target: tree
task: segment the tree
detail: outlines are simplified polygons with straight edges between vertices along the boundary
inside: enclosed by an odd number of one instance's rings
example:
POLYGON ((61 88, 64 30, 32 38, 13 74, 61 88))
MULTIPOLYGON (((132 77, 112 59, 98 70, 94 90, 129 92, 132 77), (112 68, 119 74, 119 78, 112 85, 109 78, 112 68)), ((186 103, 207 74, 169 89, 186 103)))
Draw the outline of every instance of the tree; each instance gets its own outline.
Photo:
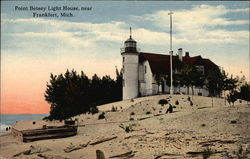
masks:
MULTIPOLYGON (((181 71, 184 67, 185 65, 186 67, 185 63, 178 58, 178 55, 176 55, 176 58, 173 58, 173 69, 174 67, 173 76, 173 86, 175 87, 179 87, 179 94, 180 92, 181 85, 182 87, 183 85, 182 81, 183 82, 181 79, 183 78, 181 78, 180 69, 181 71)), ((170 77, 169 75, 167 79, 166 77, 166 80, 169 84, 170 86, 170 77)))
POLYGON ((226 78, 226 84, 225 82, 227 90, 230 92, 234 92, 238 85, 237 82, 238 84, 238 78, 236 77, 235 79, 233 76, 232 74, 230 78, 226 78))
POLYGON ((224 96, 225 104, 226 106, 226 100, 227 102, 226 97, 226 92, 228 89, 228 76, 227 78, 228 74, 223 70, 222 71, 222 77, 223 81, 222 90, 224 92, 224 96))
POLYGON ((224 85, 224 79, 225 77, 219 69, 220 68, 217 68, 213 69, 208 72, 207 79, 207 83, 206 85, 209 91, 209 94, 212 98, 212 107, 213 105, 213 97, 216 95, 220 94, 222 92, 224 85))
POLYGON ((184 64, 183 68, 178 72, 176 78, 177 76, 177 80, 180 84, 181 85, 185 85, 187 88, 187 93, 189 96, 189 89, 192 83, 192 77, 191 75, 193 70, 192 66, 188 65, 189 64, 184 64))
POLYGON ((114 97, 116 96, 114 96, 116 84, 115 81, 110 78, 110 76, 107 76, 107 75, 103 77, 102 80, 101 90, 102 94, 102 98, 101 98, 103 102, 103 103, 107 104, 106 103, 117 101, 116 100, 114 97))
POLYGON ((102 92, 100 91, 101 89, 102 81, 95 73, 92 77, 90 85, 90 90, 89 88, 90 92, 89 91, 91 103, 92 106, 99 105, 102 97, 102 92))
POLYGON ((155 77, 155 81, 156 81, 158 86, 158 90, 159 90, 159 86, 162 85, 162 87, 164 83, 163 83, 166 79, 167 81, 167 76, 163 74, 156 74, 155 77))
POLYGON ((122 100, 122 90, 123 85, 122 81, 123 83, 123 78, 122 69, 119 71, 116 66, 116 79, 115 83, 116 81, 115 95, 116 101, 118 101, 122 100))
POLYGON ((223 82, 224 80, 222 74, 219 69, 218 67, 217 69, 213 69, 208 72, 207 79, 207 85, 206 85, 209 91, 210 96, 212 96, 212 97, 216 95, 221 93, 223 89, 223 82))
POLYGON ((118 72, 117 81, 113 80, 110 76, 105 76, 100 78, 95 74, 90 80, 82 71, 80 75, 74 70, 71 71, 67 70, 65 74, 53 75, 52 73, 50 76, 50 80, 47 84, 47 87, 45 93, 45 99, 50 105, 50 112, 49 119, 64 119, 83 113, 90 112, 95 113, 99 111, 95 106, 121 100, 122 96, 121 91, 122 93, 122 87, 121 80, 122 78, 121 73, 118 72))
POLYGON ((239 99, 250 101, 250 83, 246 83, 240 87, 240 90, 238 94, 238 98, 241 98, 239 99))
POLYGON ((230 92, 227 96, 227 100, 230 106, 231 104, 231 102, 234 107, 234 102, 237 100, 237 96, 238 92, 237 91, 234 91, 230 92))
POLYGON ((53 119, 65 119, 83 112, 87 112, 89 109, 88 105, 89 101, 88 90, 89 92, 89 80, 87 76, 82 72, 81 71, 81 75, 77 75, 76 71, 72 70, 70 73, 68 69, 65 74, 55 75, 51 74, 50 78, 51 78, 49 83, 47 83, 47 87, 45 93, 45 100, 51 105, 50 112, 50 118, 53 119))
POLYGON ((192 94, 193 96, 194 94, 194 90, 193 88, 194 86, 199 87, 203 87, 205 80, 205 78, 202 72, 197 70, 195 67, 192 67, 192 69, 190 73, 191 82, 192 94))
POLYGON ((225 104, 226 106, 226 101, 227 99, 225 98, 229 96, 226 96, 226 92, 228 92, 229 95, 231 92, 231 95, 234 94, 238 84, 237 85, 238 81, 238 80, 237 76, 235 79, 231 74, 231 77, 228 77, 228 73, 227 73, 223 70, 222 69, 221 75, 222 85, 221 83, 222 87, 222 91, 224 92, 225 104))

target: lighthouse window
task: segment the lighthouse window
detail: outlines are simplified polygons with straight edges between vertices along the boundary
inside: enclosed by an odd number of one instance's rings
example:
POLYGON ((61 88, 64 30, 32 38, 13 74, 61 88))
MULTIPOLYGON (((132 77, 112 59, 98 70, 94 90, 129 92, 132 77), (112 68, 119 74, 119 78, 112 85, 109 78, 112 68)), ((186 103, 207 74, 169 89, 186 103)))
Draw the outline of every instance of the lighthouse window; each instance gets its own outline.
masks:
POLYGON ((147 67, 146 66, 144 67, 145 73, 147 73, 147 67))
POLYGON ((123 73, 125 73, 125 68, 123 64, 123 73))
POLYGON ((123 57, 123 62, 125 62, 125 57, 123 57))
POLYGON ((121 83, 123 83, 123 87, 125 87, 125 80, 123 78, 123 82, 121 83))
POLYGON ((125 47, 136 47, 136 43, 125 43, 125 47))

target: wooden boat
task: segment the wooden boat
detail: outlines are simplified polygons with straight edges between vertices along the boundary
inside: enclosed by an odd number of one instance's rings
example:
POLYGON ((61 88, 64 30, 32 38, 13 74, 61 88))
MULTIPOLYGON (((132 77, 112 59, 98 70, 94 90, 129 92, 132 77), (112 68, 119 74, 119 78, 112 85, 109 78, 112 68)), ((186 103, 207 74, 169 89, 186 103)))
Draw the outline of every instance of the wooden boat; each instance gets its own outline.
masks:
POLYGON ((22 130, 18 130, 14 128, 12 128, 12 134, 24 142, 28 142, 38 140, 56 138, 61 138, 66 137, 73 136, 77 134, 77 130, 78 126, 77 125, 73 125, 55 126, 48 126, 44 125, 43 128, 39 129, 22 130))

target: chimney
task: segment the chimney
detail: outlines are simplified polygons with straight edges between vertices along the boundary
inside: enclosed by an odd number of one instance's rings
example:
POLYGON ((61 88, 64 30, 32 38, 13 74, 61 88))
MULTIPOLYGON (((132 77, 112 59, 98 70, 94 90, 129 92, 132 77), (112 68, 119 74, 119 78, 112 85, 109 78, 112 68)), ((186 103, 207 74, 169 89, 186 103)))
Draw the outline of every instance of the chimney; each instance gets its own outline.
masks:
POLYGON ((185 52, 185 56, 189 57, 189 52, 185 52))
POLYGON ((179 48, 178 51, 179 60, 182 61, 182 48, 179 48))

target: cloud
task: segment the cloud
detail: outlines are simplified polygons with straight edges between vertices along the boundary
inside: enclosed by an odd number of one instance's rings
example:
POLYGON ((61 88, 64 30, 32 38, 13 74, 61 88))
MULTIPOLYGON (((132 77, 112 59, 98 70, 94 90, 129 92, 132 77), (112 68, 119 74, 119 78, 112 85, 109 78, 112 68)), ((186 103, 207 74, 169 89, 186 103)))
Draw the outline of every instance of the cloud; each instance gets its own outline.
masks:
MULTIPOLYGON (((79 22, 75 22, 37 18, 31 18, 27 19, 2 19, 3 33, 4 38, 10 40, 5 40, 2 45, 6 48, 15 48, 15 45, 24 48, 30 44, 36 48, 42 48, 41 51, 44 51, 44 48, 55 50, 65 49, 76 50, 87 48, 91 48, 90 50, 100 47, 105 47, 105 43, 108 47, 112 46, 121 47, 122 43, 128 36, 128 30, 129 26, 124 22, 120 21, 114 21, 102 23, 79 22), (14 44, 12 39, 16 39, 14 44)), ((229 13, 237 13, 249 11, 249 8, 237 9, 229 9, 222 5, 215 6, 205 5, 197 5, 188 10, 177 10, 174 12, 173 23, 173 39, 176 44, 188 43, 191 44, 214 44, 218 43, 222 44, 245 43, 248 41, 248 31, 231 31, 221 28, 221 26, 233 26, 250 24, 248 20, 233 20, 223 17, 229 13)), ((157 29, 142 27, 134 28, 133 31, 135 33, 134 37, 141 43, 146 45, 157 46, 165 45, 169 38, 169 20, 168 11, 164 10, 160 10, 152 14, 147 14, 140 16, 130 16, 131 19, 135 20, 135 23, 142 22, 152 23, 157 29)))
MULTIPOLYGON (((243 9, 228 9, 224 6, 222 5, 214 6, 206 5, 201 5, 195 6, 190 10, 177 10, 174 14, 174 25, 178 28, 176 29, 184 30, 189 29, 200 28, 204 29, 204 26, 217 26, 232 25, 249 24, 248 20, 230 20, 222 17, 228 13, 232 12, 236 13, 240 11, 247 12, 245 13, 249 12, 249 8, 243 9)), ((155 24, 157 25, 164 26, 164 24, 169 26, 169 17, 168 15, 169 11, 161 10, 163 11, 159 11, 154 14, 150 15, 151 19, 155 20, 161 23, 155 24)))
MULTIPOLYGON (((249 25, 249 20, 231 20, 224 16, 230 13, 246 12, 246 15, 249 11, 249 8, 239 9, 229 9, 222 5, 215 6, 205 5, 198 5, 189 10, 176 10, 173 15, 173 25, 174 39, 175 43, 198 43, 196 44, 205 43, 226 43, 224 44, 233 43, 247 43, 248 39, 249 30, 237 31, 231 31, 221 28, 226 26, 249 25)), ((133 19, 138 22, 144 22, 153 23, 155 27, 156 27, 165 32, 168 32, 169 28, 169 11, 165 10, 161 10, 151 14, 147 14, 140 16, 132 16, 132 20, 133 19)), ((157 39, 162 39, 157 41, 162 41, 164 36, 165 40, 166 36, 170 36, 166 33, 160 33, 157 39)), ((147 37, 151 38, 155 38, 155 33, 151 33, 147 32, 147 37)))
MULTIPOLYGON (((26 33, 30 28, 29 26, 32 26, 32 30, 36 30, 36 28, 40 28, 36 31, 39 32, 43 32, 48 33, 47 36, 50 33, 55 33, 59 31, 70 32, 79 32, 83 33, 82 35, 86 36, 89 34, 95 35, 97 37, 101 37, 107 40, 115 41, 121 32, 124 32, 125 30, 121 28, 127 27, 127 26, 124 22, 116 21, 112 21, 108 23, 98 23, 78 22, 74 22, 58 20, 51 20, 45 19, 39 18, 41 19, 34 18, 30 18, 28 19, 3 19, 2 21, 6 26, 11 25, 28 26, 23 28, 22 27, 20 32, 16 27, 16 30, 11 30, 11 33, 15 32, 19 32, 26 33), (105 36, 100 35, 105 33, 105 36)), ((32 34, 27 34, 30 35, 32 34)))
POLYGON ((227 9, 228 12, 236 13, 243 12, 249 12, 249 8, 242 8, 240 9, 227 9))
MULTIPOLYGON (((37 51, 41 53, 53 51, 53 53, 64 50, 70 50, 70 52, 79 52, 81 49, 84 55, 90 52, 96 52, 93 54, 97 54, 103 50, 110 50, 110 47, 114 45, 119 49, 120 46, 123 42, 128 36, 128 26, 123 22, 116 21, 112 21, 107 23, 100 23, 78 22, 73 22, 57 20, 52 20, 42 19, 30 18, 28 19, 3 19, 3 29, 2 33, 4 39, 3 44, 3 50, 12 50, 17 48, 27 50, 32 49, 33 51, 37 51), (101 49, 99 48, 104 47, 101 49)), ((104 54, 99 56, 105 56, 104 54)))
MULTIPOLYGON (((52 40, 55 42, 59 40, 69 46, 73 46, 75 47, 79 46, 86 47, 95 47, 94 39, 92 38, 87 38, 84 40, 78 35, 81 35, 81 32, 72 32, 58 31, 56 32, 44 33, 38 32, 32 32, 18 33, 11 35, 14 37, 28 40, 28 41, 41 41, 52 40)), ((38 45, 41 45, 41 43, 39 42, 38 45)))

